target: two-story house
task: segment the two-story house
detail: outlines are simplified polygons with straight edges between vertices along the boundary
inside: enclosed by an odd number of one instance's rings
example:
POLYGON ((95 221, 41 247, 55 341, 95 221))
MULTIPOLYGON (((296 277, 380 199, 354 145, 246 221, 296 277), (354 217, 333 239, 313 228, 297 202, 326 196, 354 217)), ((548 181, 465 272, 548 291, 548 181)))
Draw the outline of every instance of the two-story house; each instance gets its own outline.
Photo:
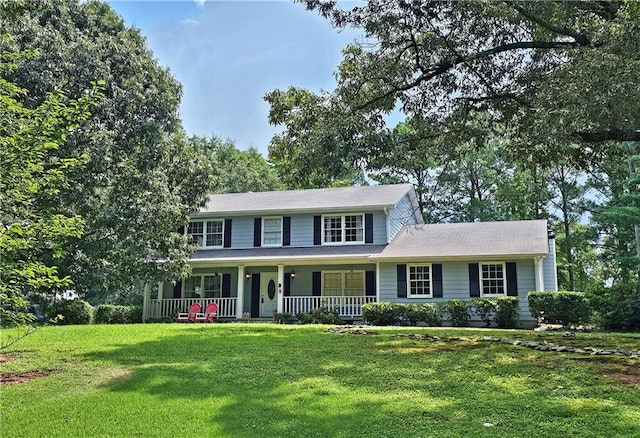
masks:
POLYGON ((275 312, 298 313, 322 306, 336 307, 343 319, 360 319, 362 304, 377 301, 408 302, 437 302, 441 300, 512 295, 520 297, 522 319, 530 319, 526 293, 535 290, 557 290, 554 241, 548 234, 546 220, 499 222, 442 224, 424 224, 412 184, 374 186, 213 195, 198 215, 194 216, 185 231, 197 241, 199 248, 191 258, 192 273, 188 279, 174 282, 161 282, 153 293, 147 287, 144 303, 144 319, 171 317, 198 301, 204 307, 211 301, 217 302, 221 318, 272 318, 275 312))

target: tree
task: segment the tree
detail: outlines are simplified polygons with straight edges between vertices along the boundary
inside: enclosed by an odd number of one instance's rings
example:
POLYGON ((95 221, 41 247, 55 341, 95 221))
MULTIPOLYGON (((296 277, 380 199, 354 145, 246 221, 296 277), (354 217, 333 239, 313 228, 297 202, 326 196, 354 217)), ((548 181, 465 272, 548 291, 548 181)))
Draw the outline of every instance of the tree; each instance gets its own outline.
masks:
POLYGON ((337 87, 322 103, 347 116, 378 122, 378 114, 391 112, 399 103, 401 112, 414 117, 436 114, 445 117, 461 107, 488 108, 505 121, 518 124, 518 135, 529 134, 529 142, 520 143, 519 156, 544 161, 572 155, 580 162, 593 157, 608 147, 607 140, 624 141, 640 139, 640 90, 636 85, 640 80, 640 7, 635 1, 532 2, 528 1, 496 2, 459 1, 373 0, 346 10, 336 1, 305 0, 306 8, 317 11, 339 29, 350 27, 362 29, 364 38, 346 48, 337 73, 337 87))
MULTIPOLYGON (((71 279, 59 273, 55 262, 67 254, 68 240, 80 237, 83 232, 83 222, 79 216, 66 214, 63 210, 52 208, 52 199, 70 183, 68 176, 71 171, 82 167, 86 157, 80 155, 60 157, 53 154, 73 131, 80 128, 88 118, 91 104, 95 102, 98 95, 95 87, 78 100, 70 100, 60 92, 52 93, 35 109, 27 109, 17 100, 27 92, 3 78, 6 74, 17 67, 18 63, 38 55, 34 51, 0 52, 0 152, 0 203, 2 207, 0 214, 0 321, 3 326, 23 324, 30 321, 25 310, 29 293, 35 290, 48 290, 73 286, 71 279)), ((10 37, 2 36, 3 41, 10 42, 10 37)))
POLYGON ((372 122, 380 126, 381 119, 346 116, 333 108, 322 97, 304 89, 290 87, 287 91, 276 90, 266 94, 264 98, 271 106, 269 114, 269 122, 274 125, 283 125, 287 128, 283 133, 274 135, 269 146, 269 160, 273 163, 282 182, 290 189, 353 185, 355 183, 365 183, 361 172, 363 152, 370 148, 384 147, 384 143, 388 138, 388 133, 380 134, 369 127, 372 122), (345 146, 338 149, 336 145, 345 146))
POLYGON ((19 98, 26 108, 38 108, 49 93, 59 87, 69 96, 81 96, 97 80, 104 81, 104 92, 87 123, 69 134, 64 142, 49 152, 54 157, 87 156, 83 167, 70 169, 68 176, 69 184, 61 188, 49 207, 58 206, 67 217, 82 217, 85 234, 69 241, 67 255, 56 261, 60 274, 74 279, 74 287, 79 294, 97 301, 133 284, 135 280, 174 278, 187 272, 187 260, 193 249, 186 237, 176 231, 203 201, 209 190, 209 166, 187 142, 178 117, 178 107, 181 95, 180 85, 165 68, 159 66, 137 29, 125 27, 122 19, 105 4, 97 1, 76 2, 50 2, 42 0, 11 0, 0 3, 0 33, 7 32, 15 35, 15 45, 18 50, 40 49, 40 56, 28 59, 5 76, 29 93, 19 98))
POLYGON ((564 267, 568 275, 568 280, 565 285, 567 290, 571 291, 575 290, 574 272, 574 256, 580 243, 576 240, 572 234, 576 223, 581 219, 588 208, 588 202, 586 198, 588 187, 580 182, 584 175, 568 163, 564 162, 554 165, 551 171, 551 183, 555 196, 552 200, 552 204, 559 213, 559 218, 562 224, 562 240, 563 244, 558 246, 564 251, 564 267))
POLYGON ((223 140, 215 136, 209 138, 196 136, 191 136, 189 142, 208 159, 211 165, 212 193, 240 193, 252 191, 256 192, 280 190, 284 188, 275 170, 260 153, 256 148, 252 147, 244 151, 238 150, 232 140, 223 140))
POLYGON ((595 211, 594 218, 602 233, 603 244, 602 255, 606 261, 615 262, 616 268, 612 276, 622 282, 635 282, 638 286, 640 295, 640 164, 640 146, 636 143, 624 147, 620 145, 615 149, 617 153, 613 153, 611 159, 607 160, 599 167, 601 175, 595 175, 592 184, 606 196, 606 201, 595 211))

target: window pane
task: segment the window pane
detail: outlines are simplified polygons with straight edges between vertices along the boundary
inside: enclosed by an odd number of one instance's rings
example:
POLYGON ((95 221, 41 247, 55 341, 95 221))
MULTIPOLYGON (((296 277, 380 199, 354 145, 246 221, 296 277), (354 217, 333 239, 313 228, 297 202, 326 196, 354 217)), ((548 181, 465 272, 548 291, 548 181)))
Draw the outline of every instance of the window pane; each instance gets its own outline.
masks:
POLYGON ((189 222, 187 229, 187 234, 190 235, 194 242, 199 246, 203 246, 204 230, 204 222, 189 222))
POLYGON ((201 288, 201 276, 194 276, 186 279, 184 283, 184 298, 197 298, 199 297, 198 293, 201 293, 200 286, 201 288))
POLYGON ((345 242, 359 242, 363 241, 363 215, 353 215, 351 216, 345 216, 345 242))
POLYGON ((431 295, 430 286, 430 266, 426 265, 427 266, 409 266, 409 296, 420 295, 431 295))
POLYGON ((504 276, 504 269, 503 264, 484 264, 481 266, 482 278, 482 289, 483 295, 502 295, 505 293, 504 276))
POLYGON ((342 280, 342 272, 324 272, 323 275, 323 295, 327 295, 331 296, 342 295, 342 287, 343 289, 342 280))
POLYGON ((360 296, 364 295, 364 272, 347 272, 344 275, 345 281, 344 296, 360 296))
POLYGON ((263 220, 263 240, 265 245, 282 245, 281 234, 281 218, 269 218, 263 220))
POLYGON ((223 236, 223 220, 217 220, 215 221, 206 221, 206 233, 207 231, 206 240, 206 246, 222 246, 223 236))
POLYGON ((221 298, 221 276, 219 275, 204 276, 204 298, 221 298))
POLYGON ((324 217, 324 242, 328 243, 337 242, 342 242, 342 219, 341 215, 336 217, 324 217))

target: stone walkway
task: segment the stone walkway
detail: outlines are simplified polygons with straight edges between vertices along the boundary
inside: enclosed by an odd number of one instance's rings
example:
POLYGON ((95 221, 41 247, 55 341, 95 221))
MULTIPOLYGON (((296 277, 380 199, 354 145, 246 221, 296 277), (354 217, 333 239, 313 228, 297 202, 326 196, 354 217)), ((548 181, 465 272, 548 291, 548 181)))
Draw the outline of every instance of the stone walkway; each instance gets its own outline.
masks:
MULTIPOLYGON (((485 336, 481 338, 453 337, 442 337, 425 334, 393 334, 394 337, 403 337, 434 342, 468 341, 471 342, 491 342, 509 344, 534 349, 540 351, 546 351, 562 353, 570 353, 587 354, 603 356, 612 355, 618 355, 627 357, 631 359, 640 359, 640 351, 634 351, 623 349, 605 349, 590 347, 573 347, 557 345, 547 341, 540 341, 542 342, 514 340, 504 338, 485 336)), ((343 326, 341 327, 332 327, 327 330, 330 332, 337 333, 367 335, 372 333, 360 327, 355 327, 343 326)))

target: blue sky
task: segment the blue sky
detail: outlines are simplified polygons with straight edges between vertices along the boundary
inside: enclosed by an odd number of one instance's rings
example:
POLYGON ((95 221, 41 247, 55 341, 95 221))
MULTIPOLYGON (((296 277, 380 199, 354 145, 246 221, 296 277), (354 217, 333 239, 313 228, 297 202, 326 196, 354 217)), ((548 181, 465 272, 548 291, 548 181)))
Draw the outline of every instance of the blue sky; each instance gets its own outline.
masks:
POLYGON ((276 88, 285 89, 292 85, 316 91, 333 89, 335 84, 333 74, 341 59, 341 50, 358 36, 354 31, 339 32, 316 13, 307 11, 304 5, 283 1, 141 1, 108 0, 111 7, 124 18, 128 26, 135 25, 147 39, 148 45, 163 66, 169 67, 172 73, 183 85, 181 112, 184 126, 188 134, 213 135, 234 140, 241 150, 255 145, 266 157, 268 144, 273 133, 281 129, 269 125, 267 120, 269 106, 263 99, 264 94, 276 88))

